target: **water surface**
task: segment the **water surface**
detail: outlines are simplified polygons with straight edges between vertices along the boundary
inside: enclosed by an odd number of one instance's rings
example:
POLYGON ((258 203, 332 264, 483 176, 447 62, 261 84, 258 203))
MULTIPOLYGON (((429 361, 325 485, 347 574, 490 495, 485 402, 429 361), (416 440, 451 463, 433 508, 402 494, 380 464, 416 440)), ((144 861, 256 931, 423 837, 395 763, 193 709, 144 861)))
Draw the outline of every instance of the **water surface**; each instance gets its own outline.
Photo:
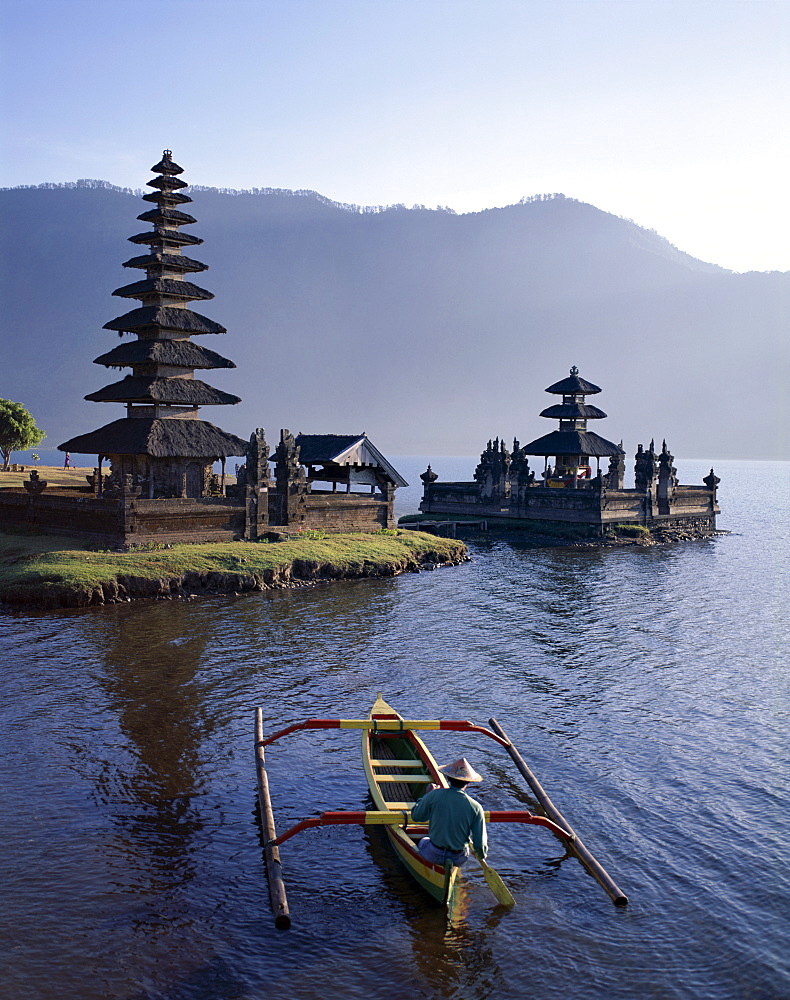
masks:
MULTIPOLYGON (((2 744, 5 762, 0 818, 4 998, 11 1000, 225 1000, 229 998, 516 998, 536 996, 771 1000, 790 996, 788 916, 790 912, 787 633, 789 465, 777 463, 718 463, 727 536, 660 549, 526 549, 500 542, 474 542, 472 563, 395 579, 341 583, 293 592, 48 612, 0 610, 2 744), (480 876, 469 872, 463 917, 453 927, 404 872, 377 831, 341 828, 307 832, 282 848, 294 927, 276 932, 271 921, 256 811, 252 713, 261 704, 267 731, 307 716, 365 715, 379 689, 407 716, 499 719, 557 804, 632 901, 620 910, 552 836, 538 828, 494 827, 490 859, 518 899, 514 912, 499 910, 480 876)), ((324 809, 365 807, 358 734, 296 734, 267 752, 278 828, 324 809)), ((427 739, 440 760, 466 755, 486 778, 478 794, 486 808, 529 808, 534 802, 503 749, 478 737, 435 733, 427 739)), ((681 478, 697 482, 708 469, 689 462, 681 478)), ((414 480, 426 461, 416 460, 405 476, 414 480)))

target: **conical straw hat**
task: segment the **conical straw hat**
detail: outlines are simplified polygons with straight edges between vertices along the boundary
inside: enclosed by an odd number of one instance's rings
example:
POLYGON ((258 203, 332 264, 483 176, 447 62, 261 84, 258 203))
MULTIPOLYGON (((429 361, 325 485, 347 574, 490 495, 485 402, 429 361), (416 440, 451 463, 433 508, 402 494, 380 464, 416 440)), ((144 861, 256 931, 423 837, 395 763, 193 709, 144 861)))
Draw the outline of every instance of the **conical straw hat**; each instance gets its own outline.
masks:
POLYGON ((483 780, 481 776, 474 770, 464 757, 452 763, 441 767, 438 769, 448 777, 461 781, 470 782, 479 782, 483 780))

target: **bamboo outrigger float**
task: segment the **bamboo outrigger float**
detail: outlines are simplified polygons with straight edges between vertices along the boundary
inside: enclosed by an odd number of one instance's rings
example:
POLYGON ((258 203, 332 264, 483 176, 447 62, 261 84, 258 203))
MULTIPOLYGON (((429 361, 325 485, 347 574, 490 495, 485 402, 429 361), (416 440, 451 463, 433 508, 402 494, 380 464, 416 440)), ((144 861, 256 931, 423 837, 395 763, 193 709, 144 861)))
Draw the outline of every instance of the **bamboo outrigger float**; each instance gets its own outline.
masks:
MULTIPOLYGON (((259 801, 272 908, 277 928, 291 926, 278 846, 304 830, 325 825, 383 825, 394 851, 416 881, 436 900, 451 907, 458 871, 456 866, 434 864, 426 860, 417 849, 420 839, 427 834, 427 826, 412 822, 410 810, 429 784, 447 786, 447 781, 417 731, 471 732, 487 736, 505 747, 537 797, 546 816, 535 815, 525 810, 504 810, 485 812, 486 823, 519 823, 546 827, 572 851, 606 890, 617 905, 626 905, 627 898, 579 840, 560 814, 494 718, 491 730, 464 720, 405 720, 379 696, 367 719, 307 719, 264 738, 261 708, 256 709, 256 761, 259 801), (374 809, 362 811, 331 811, 302 821, 278 836, 275 827, 263 748, 297 730, 352 729, 361 730, 363 764, 374 809)), ((511 906, 515 902, 497 873, 478 858, 487 881, 499 901, 511 906)))

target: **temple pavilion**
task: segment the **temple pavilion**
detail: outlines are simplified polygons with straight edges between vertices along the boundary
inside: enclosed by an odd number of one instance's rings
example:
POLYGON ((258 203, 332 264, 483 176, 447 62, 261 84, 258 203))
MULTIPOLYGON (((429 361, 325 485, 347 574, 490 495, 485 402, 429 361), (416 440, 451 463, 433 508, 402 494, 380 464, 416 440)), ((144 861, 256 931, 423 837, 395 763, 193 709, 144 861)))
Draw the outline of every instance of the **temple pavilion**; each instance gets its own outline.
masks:
POLYGON ((559 429, 532 441, 522 447, 522 454, 545 457, 544 478, 552 484, 576 486, 579 480, 589 479, 591 475, 590 458, 595 457, 598 465, 601 457, 619 456, 623 454, 622 446, 614 443, 587 429, 587 420, 606 418, 607 414, 596 406, 586 403, 586 396, 601 392, 600 387, 581 378, 577 366, 572 366, 569 376, 548 387, 545 392, 562 396, 562 401, 541 411, 540 417, 559 420, 559 429), (549 475, 549 457, 554 457, 556 463, 553 476, 549 475))
POLYGON ((323 485, 331 483, 332 492, 336 492, 340 483, 346 492, 367 488, 374 494, 377 489, 385 490, 390 486, 400 487, 409 485, 364 433, 357 435, 340 435, 324 434, 312 435, 298 434, 294 442, 299 449, 299 461, 307 470, 307 480, 313 493, 320 492, 313 484, 323 485))
POLYGON ((124 404, 127 415, 88 433, 73 438, 58 446, 61 451, 98 455, 99 492, 103 459, 110 459, 110 487, 134 486, 145 497, 204 497, 207 493, 214 463, 246 454, 247 442, 198 417, 201 405, 234 405, 241 398, 220 390, 195 377, 195 371, 236 367, 232 361, 192 341, 195 336, 225 334, 226 328, 188 307, 190 302, 213 299, 213 294, 185 278, 189 274, 205 271, 209 266, 182 254, 182 248, 200 245, 204 240, 180 230, 197 221, 180 207, 192 201, 183 191, 182 168, 172 160, 171 150, 167 150, 151 171, 158 176, 146 183, 155 190, 142 198, 155 206, 137 217, 153 229, 129 237, 130 242, 147 247, 147 253, 127 260, 122 266, 145 272, 145 278, 114 290, 113 296, 140 301, 140 306, 105 324, 103 328, 134 337, 95 359, 95 363, 112 369, 130 369, 132 373, 86 396, 86 400, 124 404))

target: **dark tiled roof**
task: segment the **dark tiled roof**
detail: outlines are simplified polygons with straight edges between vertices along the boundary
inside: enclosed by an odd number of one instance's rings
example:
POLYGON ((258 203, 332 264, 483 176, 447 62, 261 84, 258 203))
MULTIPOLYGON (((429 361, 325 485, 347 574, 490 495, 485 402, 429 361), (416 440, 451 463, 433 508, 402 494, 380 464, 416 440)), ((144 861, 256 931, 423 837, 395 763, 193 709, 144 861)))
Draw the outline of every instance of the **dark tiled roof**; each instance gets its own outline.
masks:
POLYGON ((208 265, 180 255, 157 253, 135 257, 123 263, 123 267, 129 267, 147 269, 152 268, 158 265, 177 272, 195 272, 208 270, 208 265))
POLYGON ((223 326, 189 309, 166 306, 149 305, 135 309, 105 324, 104 329, 135 332, 155 328, 180 331, 192 334, 221 334, 227 332, 223 326))
POLYGON ((75 437, 58 446, 59 450, 78 454, 103 455, 148 455, 161 458, 172 457, 216 459, 231 456, 246 455, 247 441, 226 432, 206 421, 174 418, 169 419, 135 418, 126 417, 115 421, 92 432, 75 437))
POLYGON ((604 418, 608 415, 603 411, 593 405, 576 403, 569 403, 565 404, 555 404, 541 411, 540 416, 549 418, 564 419, 597 419, 604 418))
POLYGON ((236 368, 235 363, 218 354, 189 341, 168 339, 145 339, 126 342, 95 359, 95 363, 111 367, 124 367, 148 362, 201 369, 236 368))
POLYGON ((548 387, 545 391, 549 393, 566 395, 577 394, 595 394, 602 391, 598 386, 583 379, 577 374, 571 374, 570 376, 548 387))
POLYGON ((362 439, 364 435, 334 435, 330 434, 322 435, 307 435, 299 434, 296 438, 296 443, 300 448, 300 463, 305 464, 312 464, 335 461, 346 450, 362 439))
POLYGON ((111 294, 115 296, 133 298, 140 298, 150 293, 157 293, 189 300, 209 300, 214 298, 214 294, 190 282, 170 278, 156 277, 135 282, 117 289, 111 294))
POLYGON ((190 406, 234 404, 240 402, 240 397, 217 389, 199 380, 173 377, 169 378, 130 375, 118 382, 104 387, 86 396, 85 400, 94 401, 154 403, 167 403, 190 406))
POLYGON ((573 455, 583 455, 601 457, 621 454, 622 450, 619 445, 613 443, 592 432, 586 431, 555 431, 523 446, 523 451, 527 454, 544 456, 573 455))

